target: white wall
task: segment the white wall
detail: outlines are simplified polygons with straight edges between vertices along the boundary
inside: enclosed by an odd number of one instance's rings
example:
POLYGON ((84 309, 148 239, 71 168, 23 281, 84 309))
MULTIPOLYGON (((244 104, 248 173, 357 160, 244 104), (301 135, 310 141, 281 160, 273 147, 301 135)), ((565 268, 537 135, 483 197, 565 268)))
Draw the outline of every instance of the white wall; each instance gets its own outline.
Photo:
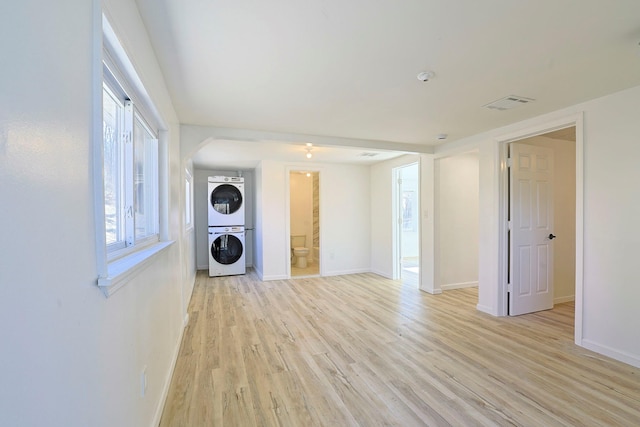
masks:
POLYGON ((399 167, 418 162, 419 155, 407 155, 370 165, 371 217, 371 246, 370 253, 371 271, 382 276, 389 278, 394 278, 394 256, 393 252, 394 232, 393 216, 394 198, 393 169, 399 167))
POLYGON ((435 163, 436 185, 435 199, 436 213, 436 235, 435 244, 438 249, 436 253, 436 285, 443 290, 472 286, 476 286, 478 282, 478 259, 479 239, 478 235, 479 183, 479 165, 477 152, 468 152, 448 157, 437 159, 435 163))
POLYGON ((92 127, 93 92, 100 93, 100 82, 92 79, 93 42, 101 36, 100 2, 79 0, 52 2, 28 0, 4 3, 0 8, 0 50, 4 59, 0 72, 0 228, 0 340, 3 347, 0 366, 0 426, 151 426, 159 413, 183 326, 181 269, 179 248, 182 244, 181 197, 182 187, 177 120, 133 0, 104 0, 104 5, 140 75, 168 127, 169 189, 165 204, 168 215, 167 234, 177 242, 154 258, 149 266, 108 299, 97 286, 97 264, 93 206, 92 127), (145 398, 139 395, 142 367, 147 366, 148 387, 145 398))
MULTIPOLYGON (((197 270, 208 270, 209 266, 208 225, 208 176, 238 176, 238 171, 201 169, 197 168, 194 172, 194 201, 196 260, 197 270)), ((244 184, 245 224, 245 229, 253 229, 254 225, 255 175, 253 170, 246 170, 241 172, 245 180, 244 184)), ((245 262, 247 267, 253 267, 254 263, 254 246, 255 230, 247 230, 245 236, 245 262)))
POLYGON ((575 174, 576 168, 575 163, 575 142, 571 141, 552 139, 541 135, 516 142, 554 149, 554 233, 558 237, 553 241, 554 261, 553 275, 554 281, 554 303, 573 301, 575 297, 575 225, 575 208, 576 198, 575 193, 576 183, 575 174))
POLYGON ((264 266, 263 261, 264 257, 263 248, 264 247, 263 232, 264 227, 263 222, 264 211, 262 193, 263 195, 263 173, 262 164, 259 164, 254 171, 254 175, 255 189, 253 198, 254 202, 254 233, 252 241, 253 245, 253 262, 254 268, 259 277, 262 279, 264 266))
MULTIPOLYGON (((191 199, 192 222, 191 226, 186 226, 186 210, 183 214, 183 223, 185 228, 182 248, 181 249, 181 262, 183 270, 183 284, 182 295, 183 313, 188 313, 188 305, 194 288, 197 268, 196 261, 196 241, 194 203, 194 180, 194 171, 192 162, 188 161, 185 165, 185 170, 189 172, 192 178, 191 199)), ((185 206, 186 201, 185 199, 186 195, 183 195, 181 205, 185 206)), ((186 176, 186 172, 183 177, 183 183, 185 182, 186 176)))
MULTIPOLYGON (((583 177, 584 194, 582 199, 578 196, 577 213, 584 209, 583 224, 577 222, 583 237, 583 259, 576 257, 577 272, 576 305, 578 316, 576 341, 586 347, 640 367, 640 330, 634 326, 640 322, 640 312, 637 308, 640 294, 636 267, 640 242, 640 229, 632 226, 640 215, 640 201, 636 196, 640 173, 637 161, 640 156, 640 146, 637 142, 640 129, 637 113, 640 109, 640 87, 636 87, 549 114, 450 143, 437 149, 439 155, 478 146, 480 163, 480 224, 479 309, 494 314, 499 314, 501 296, 498 292, 499 228, 499 141, 520 134, 570 120, 577 115, 583 115, 584 128, 577 130, 578 139, 583 134, 583 151, 577 148, 578 156, 582 156, 583 164, 576 163, 577 178, 583 177)), ((582 187, 577 179, 578 191, 582 187)))
POLYGON ((288 236, 289 197, 288 184, 288 171, 297 169, 314 170, 319 172, 320 188, 320 217, 321 271, 323 275, 334 275, 369 271, 370 228, 369 169, 364 166, 307 163, 301 164, 291 164, 273 161, 262 161, 260 167, 260 177, 256 181, 260 183, 261 191, 257 192, 256 226, 258 238, 256 252, 256 257, 261 255, 261 259, 255 262, 263 267, 257 270, 264 280, 274 280, 287 278, 290 259, 288 236))

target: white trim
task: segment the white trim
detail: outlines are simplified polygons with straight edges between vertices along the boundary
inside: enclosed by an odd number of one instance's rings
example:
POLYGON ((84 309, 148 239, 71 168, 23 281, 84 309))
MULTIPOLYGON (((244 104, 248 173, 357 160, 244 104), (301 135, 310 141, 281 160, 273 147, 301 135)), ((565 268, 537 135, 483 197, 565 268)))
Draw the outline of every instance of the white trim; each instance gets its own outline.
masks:
MULTIPOLYGON (((291 172, 301 171, 305 171, 318 174, 319 186, 319 198, 320 202, 319 209, 319 220, 320 224, 326 223, 324 217, 324 212, 322 200, 326 200, 323 194, 323 177, 324 168, 317 165, 308 165, 310 166, 292 164, 285 166, 285 186, 286 190, 285 203, 285 218, 286 252, 286 279, 294 278, 291 274, 291 264, 289 256, 291 253, 291 229, 290 231, 291 220, 290 215, 291 207, 290 203, 291 199, 291 187, 290 178, 291 172)), ((325 234, 321 225, 319 232, 320 250, 319 277, 325 276, 323 264, 326 261, 322 255, 322 242, 326 241, 325 234)), ((271 280, 281 280, 279 279, 266 279, 265 277, 264 281, 271 280)))
MULTIPOLYGON (((184 223, 185 232, 189 232, 195 229, 194 210, 194 181, 193 176, 189 169, 186 167, 184 168, 185 176, 185 182, 189 183, 189 217, 187 223, 187 212, 185 212, 184 223)), ((184 207, 186 208, 187 204, 185 199, 184 207)), ((187 195, 185 190, 185 197, 187 195)))
POLYGON ((268 281, 283 280, 287 280, 291 278, 286 275, 274 275, 270 276, 261 276, 261 281, 268 281))
MULTIPOLYGON (((640 368, 640 356, 628 353, 623 351, 617 350, 607 346, 603 345, 597 343, 587 339, 582 339, 582 347, 595 352, 625 363, 626 363, 635 367, 640 368)), ((596 358, 595 356, 589 355, 588 356, 596 358)))
POLYGON ((576 217, 575 222, 576 232, 575 243, 576 247, 575 262, 575 310, 574 341, 576 345, 583 346, 583 310, 584 262, 584 113, 577 114, 575 122, 576 140, 576 159, 576 217))
POLYGON ((371 273, 371 269, 369 268, 362 268, 358 269, 342 270, 328 272, 323 276, 334 276, 347 275, 354 274, 371 273))
POLYGON ((108 275, 107 247, 106 242, 104 180, 103 172, 104 166, 103 130, 103 18, 101 1, 93 0, 93 12, 92 62, 92 122, 92 141, 91 146, 93 162, 91 166, 93 179, 94 209, 94 224, 96 244, 96 269, 99 277, 108 275))
POLYGON ((497 137, 494 141, 498 146, 496 163, 500 166, 495 170, 498 174, 499 196, 499 213, 498 217, 500 234, 499 236, 498 283, 496 298, 498 316, 507 316, 507 259, 508 243, 506 239, 506 216, 507 208, 506 185, 507 180, 506 155, 506 144, 515 141, 547 133, 572 126, 576 127, 576 219, 576 272, 575 293, 576 297, 575 316, 575 333, 574 340, 577 345, 582 345, 583 299, 583 273, 584 211, 583 207, 584 191, 584 179, 583 175, 584 161, 584 140, 583 136, 584 114, 581 112, 526 128, 497 137))
POLYGON ((259 268, 254 267, 254 270, 258 277, 260 281, 264 281, 264 276, 262 270, 258 269, 259 268))
POLYGON ((438 273, 436 259, 437 255, 435 244, 438 234, 437 225, 437 211, 435 205, 435 195, 436 183, 435 164, 434 155, 423 155, 420 155, 420 170, 419 174, 420 184, 420 250, 419 289, 432 294, 440 294, 441 290, 438 285, 436 278, 438 273))
POLYGON ((508 316, 508 298, 507 289, 509 277, 508 276, 508 261, 507 263, 509 249, 508 240, 508 172, 508 151, 505 143, 499 143, 497 153, 499 157, 495 173, 498 173, 498 195, 499 199, 498 218, 498 264, 499 268, 498 275, 498 285, 496 305, 496 309, 490 310, 498 316, 508 316))
POLYGON ((444 291, 456 289, 469 288, 474 287, 478 287, 478 281, 472 281, 470 282, 464 282, 448 284, 441 285, 441 290, 444 291))
POLYGON ((159 253, 173 244, 173 241, 165 241, 153 245, 145 249, 137 251, 108 264, 108 275, 99 277, 97 283, 107 298, 109 297, 126 284, 151 264, 151 260, 159 253))
POLYGON ((370 272, 379 276, 383 277, 387 279, 394 280, 393 277, 381 271, 376 269, 372 269, 370 272))
POLYGON ((142 112, 146 119, 156 131, 169 129, 166 124, 151 98, 145 88, 133 64, 127 54, 111 24, 105 13, 102 13, 101 21, 103 36, 103 43, 100 47, 100 51, 105 53, 104 60, 118 82, 137 106, 142 112))
POLYGON ((399 225, 400 215, 398 211, 400 210, 399 203, 399 197, 401 174, 401 168, 405 167, 405 165, 400 165, 392 168, 391 179, 391 197, 392 201, 391 205, 392 241, 392 279, 397 280, 401 279, 401 237, 399 231, 399 225))
POLYGON ((477 304, 476 307, 477 310, 484 313, 494 316, 499 316, 497 312, 491 307, 483 305, 477 304))
POLYGON ((570 295, 568 296, 558 297, 553 300, 554 305, 563 303, 575 301, 575 295, 570 295))

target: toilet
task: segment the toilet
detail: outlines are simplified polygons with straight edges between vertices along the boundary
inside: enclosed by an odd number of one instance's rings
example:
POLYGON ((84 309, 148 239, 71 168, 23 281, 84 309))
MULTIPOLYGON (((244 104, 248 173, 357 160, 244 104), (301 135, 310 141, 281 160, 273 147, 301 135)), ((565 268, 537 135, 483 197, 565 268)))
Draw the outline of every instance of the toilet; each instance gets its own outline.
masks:
POLYGON ((291 245, 292 251, 294 258, 296 267, 301 268, 307 268, 307 260, 310 250, 309 248, 305 247, 306 239, 306 235, 296 235, 291 237, 291 245), (300 246, 295 246, 297 244, 300 246))

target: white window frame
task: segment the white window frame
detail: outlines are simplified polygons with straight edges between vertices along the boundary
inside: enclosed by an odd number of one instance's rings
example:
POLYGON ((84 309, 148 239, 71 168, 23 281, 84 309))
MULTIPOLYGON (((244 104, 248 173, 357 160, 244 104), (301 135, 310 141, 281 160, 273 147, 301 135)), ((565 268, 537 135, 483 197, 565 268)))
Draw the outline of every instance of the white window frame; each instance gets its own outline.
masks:
POLYGON ((193 213, 194 209, 193 198, 194 191, 193 184, 193 177, 189 169, 185 169, 185 229, 188 231, 194 229, 194 217, 193 213))
MULTIPOLYGON (((154 256, 172 244, 167 238, 168 209, 166 205, 168 186, 166 180, 168 172, 168 150, 164 147, 167 143, 167 128, 163 121, 107 19, 101 12, 93 16, 97 24, 99 20, 103 31, 94 37, 93 46, 96 51, 93 62, 94 100, 94 109, 93 113, 94 127, 93 135, 94 143, 94 181, 96 229, 96 243, 98 275, 97 284, 108 298, 147 266, 154 256), (154 192, 153 203, 157 211, 157 221, 154 232, 136 241, 135 219, 128 227, 129 235, 125 237, 125 245, 107 245, 106 240, 104 172, 103 111, 103 88, 105 84, 121 100, 128 111, 125 115, 125 127, 133 128, 136 120, 157 139, 157 164, 153 172, 156 178, 157 191, 154 192)), ((134 184, 133 154, 129 163, 124 166, 127 176, 132 185, 127 187, 124 196, 126 206, 131 206, 131 216, 136 217, 133 210, 134 184)), ((133 132, 127 138, 132 141, 127 149, 133 151, 133 132)))

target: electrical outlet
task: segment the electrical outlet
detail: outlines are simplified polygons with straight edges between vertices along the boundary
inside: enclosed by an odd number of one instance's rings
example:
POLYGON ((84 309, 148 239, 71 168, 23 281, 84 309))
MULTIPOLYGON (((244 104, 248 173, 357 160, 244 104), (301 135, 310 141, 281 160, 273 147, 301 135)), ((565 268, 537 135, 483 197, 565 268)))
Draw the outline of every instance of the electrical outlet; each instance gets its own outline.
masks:
POLYGON ((145 365, 142 370, 140 378, 140 387, 141 397, 144 397, 146 393, 147 389, 147 366, 145 365))

